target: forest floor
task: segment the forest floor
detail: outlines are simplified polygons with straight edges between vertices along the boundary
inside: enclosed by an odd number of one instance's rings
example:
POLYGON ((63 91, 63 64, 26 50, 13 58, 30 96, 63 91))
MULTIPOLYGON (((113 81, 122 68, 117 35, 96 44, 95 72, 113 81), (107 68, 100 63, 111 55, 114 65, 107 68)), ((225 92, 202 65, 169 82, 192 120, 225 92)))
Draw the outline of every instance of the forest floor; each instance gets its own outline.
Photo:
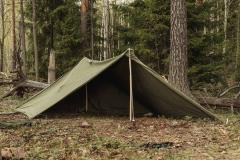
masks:
MULTIPOLYGON (((0 129, 0 149, 6 147, 21 147, 26 153, 26 159, 49 159, 53 160, 70 159, 126 159, 135 159, 139 160, 154 159, 178 160, 185 159, 203 160, 208 159, 225 159, 229 160, 236 159, 240 159, 240 114, 233 115, 228 113, 218 113, 218 115, 225 119, 228 119, 228 124, 221 123, 208 120, 192 119, 188 117, 181 119, 172 119, 161 117, 157 118, 149 117, 137 118, 135 126, 129 122, 127 117, 115 117, 93 116, 85 115, 77 116, 46 118, 40 118, 34 119, 31 126, 24 126, 13 129, 0 129), (87 127, 81 126, 82 122, 86 122, 91 125, 87 127)), ((0 112, 9 112, 13 110, 15 106, 23 101, 15 97, 11 97, 0 101, 0 112)), ((14 116, 0 115, 0 121, 13 119, 18 117, 14 116)), ((4 90, 0 89, 0 96, 4 90)))

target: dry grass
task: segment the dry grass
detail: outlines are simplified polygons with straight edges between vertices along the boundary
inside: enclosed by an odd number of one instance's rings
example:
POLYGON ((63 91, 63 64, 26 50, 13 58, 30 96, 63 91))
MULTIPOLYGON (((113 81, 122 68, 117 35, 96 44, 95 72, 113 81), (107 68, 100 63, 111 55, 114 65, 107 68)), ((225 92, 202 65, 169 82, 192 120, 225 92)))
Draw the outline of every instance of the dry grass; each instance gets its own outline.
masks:
MULTIPOLYGON (((187 119, 178 120, 161 117, 157 118, 136 118, 136 127, 129 122, 127 117, 104 117, 84 115, 77 116, 46 118, 41 118, 33 120, 33 125, 21 127, 14 129, 0 129, 0 148, 7 147, 23 147, 27 155, 27 159, 144 159, 169 159, 167 160, 184 159, 240 159, 240 130, 238 120, 240 116, 220 113, 223 118, 229 117, 229 124, 227 125, 205 120, 187 119), (140 147, 143 143, 153 143, 170 142, 174 142, 172 147, 156 149, 140 147), (92 126, 88 128, 81 128, 81 122, 86 121, 92 126)), ((13 107, 22 100, 13 97, 0 102, 0 112, 11 111, 13 107)), ((0 120, 9 119, 9 116, 0 116, 0 120)), ((16 118, 14 115, 10 119, 16 118)))

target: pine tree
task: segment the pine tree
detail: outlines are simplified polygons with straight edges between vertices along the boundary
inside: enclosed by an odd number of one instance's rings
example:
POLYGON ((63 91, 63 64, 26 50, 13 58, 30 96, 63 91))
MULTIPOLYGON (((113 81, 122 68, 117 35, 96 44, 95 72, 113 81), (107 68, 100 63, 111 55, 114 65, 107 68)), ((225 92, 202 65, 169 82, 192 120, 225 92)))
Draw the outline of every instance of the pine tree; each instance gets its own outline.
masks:
POLYGON ((17 63, 16 61, 17 55, 16 57, 17 52, 16 35, 16 20, 15 15, 16 17, 15 12, 15 0, 12 0, 12 66, 11 71, 16 71, 17 64, 15 63, 17 63))
POLYGON ((187 50, 187 14, 186 1, 184 0, 171 0, 171 26, 170 39, 171 43, 170 48, 169 76, 168 80, 170 84, 171 84, 184 93, 189 95, 190 93, 187 76, 188 59, 187 50))
POLYGON ((39 79, 39 60, 38 56, 39 58, 38 51, 37 36, 37 35, 36 16, 36 1, 34 0, 32 0, 32 11, 33 11, 32 15, 33 31, 33 35, 34 51, 34 56, 35 72, 35 78, 37 82, 39 79))
POLYGON ((21 26, 20 30, 21 46, 22 58, 23 62, 22 69, 24 74, 26 75, 26 43, 25 39, 26 41, 25 36, 25 22, 24 9, 23 0, 20 0, 20 10, 21 18, 20 22, 21 20, 20 24, 21 26))

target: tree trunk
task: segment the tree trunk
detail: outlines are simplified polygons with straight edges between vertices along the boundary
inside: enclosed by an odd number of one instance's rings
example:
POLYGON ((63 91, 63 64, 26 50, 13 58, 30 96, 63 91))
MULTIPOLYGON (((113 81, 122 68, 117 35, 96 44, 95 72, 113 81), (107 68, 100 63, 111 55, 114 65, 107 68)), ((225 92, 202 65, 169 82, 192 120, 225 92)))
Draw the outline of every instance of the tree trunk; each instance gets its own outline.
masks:
POLYGON ((103 46, 103 53, 104 59, 105 59, 111 58, 111 55, 109 51, 110 47, 109 49, 109 28, 110 16, 109 1, 110 0, 103 0, 103 35, 104 39, 103 46))
POLYGON ((103 19, 104 15, 105 14, 102 14, 101 25, 100 33, 100 37, 102 38, 100 41, 101 45, 100 43, 101 48, 100 59, 101 62, 102 58, 104 58, 104 17, 103 19))
POLYGON ((21 45, 21 50, 22 54, 21 56, 23 61, 22 70, 26 77, 26 49, 25 34, 25 24, 24 11, 23 4, 23 0, 20 0, 20 10, 21 18, 20 22, 21 21, 20 23, 21 27, 20 31, 21 45))
POLYGON ((91 57, 93 60, 94 56, 94 33, 93 18, 93 0, 90 0, 91 4, 91 57))
POLYGON ((48 75, 48 83, 50 84, 54 82, 56 78, 56 73, 55 69, 56 71, 55 60, 55 54, 54 50, 51 50, 50 53, 49 60, 48 75))
POLYGON ((240 25, 240 1, 238 5, 237 21, 237 36, 236 40, 237 38, 236 51, 236 64, 235 77, 236 81, 239 81, 240 79, 240 45, 239 47, 240 43, 239 45, 240 41, 240 27, 239 29, 240 25))
POLYGON ((81 3, 80 9, 81 11, 81 32, 84 34, 88 33, 87 32, 87 17, 88 13, 87 15, 89 8, 89 4, 88 0, 82 0, 81 3))
POLYGON ((228 2, 229 4, 228 0, 224 0, 224 36, 223 51, 223 56, 226 52, 227 42, 227 32, 228 18, 228 2))
POLYGON ((112 0, 111 11, 110 15, 111 19, 110 17, 111 21, 111 41, 110 52, 112 55, 113 58, 115 56, 114 51, 116 47, 115 46, 115 40, 114 36, 116 32, 116 30, 117 24, 116 26, 117 20, 117 15, 116 10, 112 7, 118 5, 116 4, 116 0, 114 0, 113 2, 112 0))
POLYGON ((1 5, 0 3, 1 7, 1 26, 2 30, 1 28, 2 33, 1 34, 0 49, 0 71, 3 72, 4 62, 4 54, 5 38, 5 12, 4 14, 5 10, 5 8, 4 4, 5 6, 4 0, 1 0, 1 5))
POLYGON ((188 95, 191 95, 189 88, 187 76, 188 55, 187 54, 187 16, 186 1, 184 0, 171 0, 171 21, 170 42, 171 40, 170 49, 170 54, 169 75, 169 80, 168 78, 169 83, 173 85, 176 88, 188 95))
POLYGON ((34 43, 33 41, 34 49, 34 54, 35 58, 34 56, 35 62, 35 78, 37 82, 39 79, 39 67, 38 62, 39 62, 38 58, 38 54, 37 39, 36 24, 36 1, 34 0, 32 0, 32 6, 33 14, 32 12, 33 16, 32 14, 33 31, 33 39, 34 43))
MULTIPOLYGON (((120 50, 120 44, 121 46, 120 39, 120 33, 118 28, 118 34, 117 32, 118 36, 117 45, 117 49, 120 50)), ((119 20, 119 24, 117 25, 122 26, 123 24, 122 19, 122 15, 120 12, 118 16, 119 17, 118 22, 119 20)))
POLYGON ((16 71, 16 66, 17 68, 16 61, 16 29, 15 31, 16 27, 15 21, 16 23, 15 14, 15 0, 12 0, 12 69, 10 70, 15 71, 16 71))

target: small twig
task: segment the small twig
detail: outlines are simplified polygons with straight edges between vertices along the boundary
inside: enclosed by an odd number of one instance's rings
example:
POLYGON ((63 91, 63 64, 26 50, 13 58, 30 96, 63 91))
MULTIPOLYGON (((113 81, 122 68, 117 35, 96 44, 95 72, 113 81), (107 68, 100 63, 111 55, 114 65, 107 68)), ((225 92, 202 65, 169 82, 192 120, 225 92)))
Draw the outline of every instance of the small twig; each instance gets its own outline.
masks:
POLYGON ((240 87, 239 83, 238 85, 233 86, 227 89, 223 92, 221 94, 220 93, 218 97, 222 97, 223 96, 230 91, 237 88, 240 88, 240 87))

